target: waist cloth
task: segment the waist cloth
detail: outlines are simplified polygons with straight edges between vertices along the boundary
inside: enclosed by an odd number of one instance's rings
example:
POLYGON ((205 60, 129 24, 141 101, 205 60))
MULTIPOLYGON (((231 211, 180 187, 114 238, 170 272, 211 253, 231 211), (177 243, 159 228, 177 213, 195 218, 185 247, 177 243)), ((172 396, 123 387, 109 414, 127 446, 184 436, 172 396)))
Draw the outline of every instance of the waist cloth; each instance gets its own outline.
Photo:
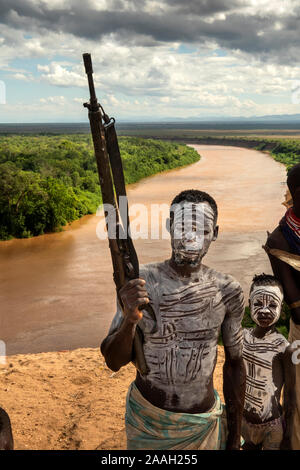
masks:
POLYGON ((227 425, 225 407, 222 403, 219 396, 215 389, 215 404, 208 412, 195 414, 168 411, 157 407, 153 405, 143 397, 134 383, 132 383, 129 388, 126 401, 126 412, 125 419, 127 439, 127 450, 169 450, 167 449, 219 450, 225 449, 227 434, 227 425))

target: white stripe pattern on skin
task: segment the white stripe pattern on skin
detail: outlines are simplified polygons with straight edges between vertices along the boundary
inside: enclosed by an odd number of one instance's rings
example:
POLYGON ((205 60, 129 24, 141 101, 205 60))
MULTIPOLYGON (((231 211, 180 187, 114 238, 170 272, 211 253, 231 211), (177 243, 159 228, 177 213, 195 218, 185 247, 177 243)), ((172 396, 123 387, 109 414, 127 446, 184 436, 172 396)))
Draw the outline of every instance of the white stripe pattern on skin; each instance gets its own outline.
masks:
POLYGON ((279 406, 279 403, 277 403, 276 394, 277 389, 273 379, 273 364, 276 356, 284 352, 289 345, 288 341, 276 331, 267 335, 263 338, 257 338, 252 334, 252 330, 244 329, 244 339, 243 354, 246 370, 246 388, 244 408, 249 412, 252 412, 258 415, 263 422, 272 417, 273 406, 279 406))

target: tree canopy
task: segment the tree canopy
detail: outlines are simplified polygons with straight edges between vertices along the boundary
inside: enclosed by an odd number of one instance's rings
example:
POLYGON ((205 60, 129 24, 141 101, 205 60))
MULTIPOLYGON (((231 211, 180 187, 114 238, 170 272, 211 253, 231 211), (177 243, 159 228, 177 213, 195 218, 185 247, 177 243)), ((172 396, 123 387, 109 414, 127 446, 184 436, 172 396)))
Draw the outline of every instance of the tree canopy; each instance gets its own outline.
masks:
MULTIPOLYGON (((83 134, 44 136, 23 136, 17 135, 0 137, 0 239, 4 240, 12 237, 25 238, 59 230, 65 225, 85 215, 94 213, 101 202, 100 188, 91 137, 83 134)), ((193 149, 184 145, 148 139, 120 137, 119 142, 126 183, 133 183, 143 178, 162 171, 189 164, 199 160, 199 154, 193 149)))

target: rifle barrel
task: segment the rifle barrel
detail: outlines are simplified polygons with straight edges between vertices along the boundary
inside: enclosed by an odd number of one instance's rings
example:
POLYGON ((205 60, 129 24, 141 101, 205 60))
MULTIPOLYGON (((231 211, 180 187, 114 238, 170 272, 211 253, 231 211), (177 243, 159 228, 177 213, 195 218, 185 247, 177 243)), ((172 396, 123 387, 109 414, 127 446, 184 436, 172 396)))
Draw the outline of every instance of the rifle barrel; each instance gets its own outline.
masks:
MULTIPOLYGON (((122 222, 123 226, 129 225, 128 210, 126 216, 120 218, 119 207, 119 200, 120 196, 125 197, 127 202, 125 183, 122 166, 122 162, 119 150, 117 138, 113 123, 105 128, 102 119, 106 121, 110 121, 97 101, 93 78, 93 70, 91 56, 89 53, 84 53, 83 58, 86 74, 87 74, 90 94, 90 102, 83 105, 88 108, 91 131, 98 171, 103 203, 108 205, 113 208, 116 218, 115 222, 118 229, 122 222)), ((114 273, 114 281, 116 285, 118 298, 120 289, 128 279, 139 277, 139 268, 138 259, 131 239, 127 231, 127 238, 121 240, 117 237, 110 237, 109 213, 105 210, 106 223, 108 234, 108 238, 114 273)), ((137 324, 134 340, 133 350, 135 357, 136 367, 142 375, 146 375, 149 370, 145 360, 142 342, 142 334, 137 324)), ((150 305, 145 305, 145 309, 147 309, 155 321, 155 315, 150 305)))
POLYGON ((93 109, 91 110, 97 110, 99 107, 95 91, 94 83, 92 73, 93 75, 93 69, 92 65, 91 54, 89 53, 84 53, 83 55, 83 59, 86 73, 88 78, 88 82, 90 94, 90 103, 93 109))

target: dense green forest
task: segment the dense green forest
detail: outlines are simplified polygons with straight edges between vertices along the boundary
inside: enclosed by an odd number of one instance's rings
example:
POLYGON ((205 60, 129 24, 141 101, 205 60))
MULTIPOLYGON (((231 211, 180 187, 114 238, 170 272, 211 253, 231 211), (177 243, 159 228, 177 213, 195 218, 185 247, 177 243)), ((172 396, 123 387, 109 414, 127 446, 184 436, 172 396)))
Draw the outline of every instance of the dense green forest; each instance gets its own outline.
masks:
POLYGON ((296 164, 300 162, 300 140, 290 140, 282 140, 278 141, 274 148, 271 151, 271 155, 278 161, 286 165, 287 170, 296 164))
MULTIPOLYGON (((89 135, 75 135, 45 136, 23 136, 17 135, 0 137, 0 239, 5 240, 12 237, 25 238, 59 230, 68 223, 77 219, 86 214, 94 213, 101 202, 100 188, 91 138, 89 135)), ((147 176, 166 170, 196 162, 200 157, 194 149, 181 144, 146 139, 120 137, 119 142, 124 169, 126 183, 133 183, 147 176)))

